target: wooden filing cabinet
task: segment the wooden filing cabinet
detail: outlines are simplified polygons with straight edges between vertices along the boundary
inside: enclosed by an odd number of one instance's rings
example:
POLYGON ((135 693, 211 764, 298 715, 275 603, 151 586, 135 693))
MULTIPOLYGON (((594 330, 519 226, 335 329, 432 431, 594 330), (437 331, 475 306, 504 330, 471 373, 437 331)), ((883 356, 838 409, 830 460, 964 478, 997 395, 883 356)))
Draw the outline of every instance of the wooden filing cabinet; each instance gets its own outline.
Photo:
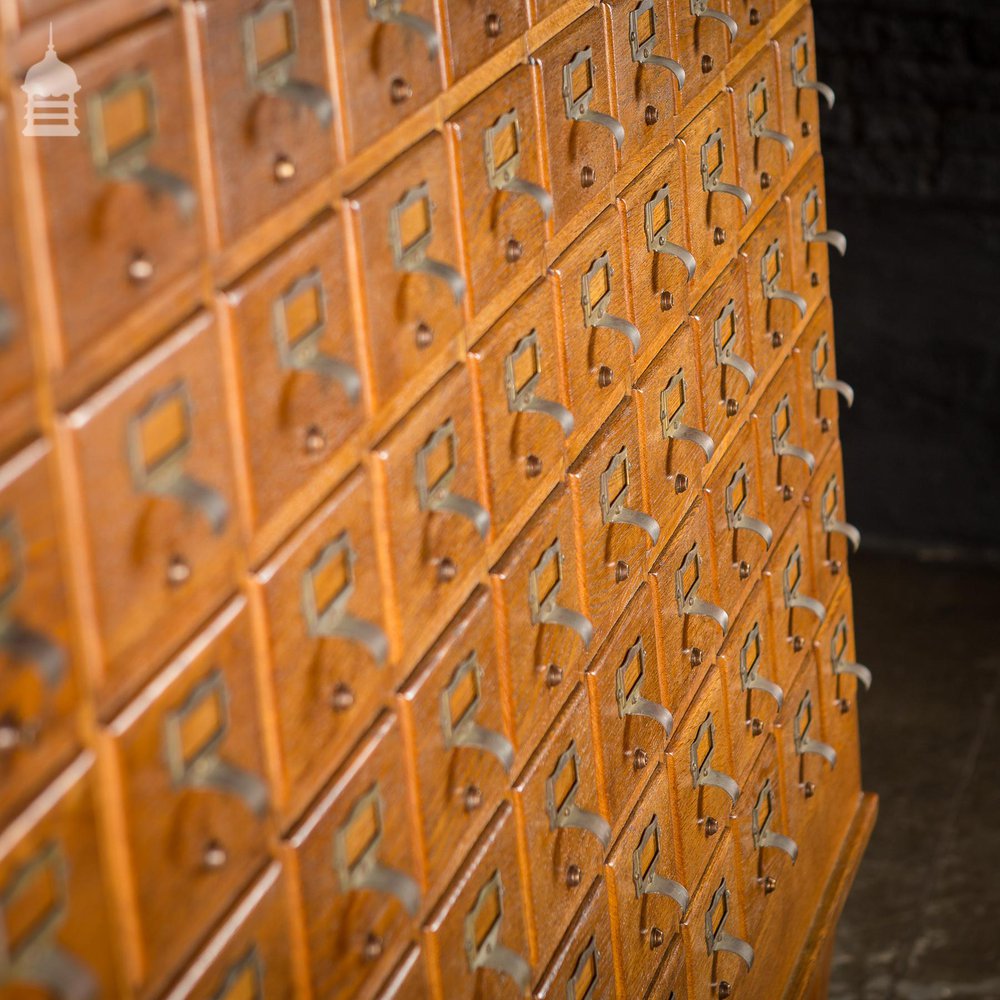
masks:
POLYGON ((826 199, 819 142, 816 41, 806 0, 134 0, 12 0, 0 7, 8 79, 0 87, 0 995, 159 1000, 470 1000, 474 997, 592 1000, 791 999, 822 994, 834 919, 875 817, 875 798, 863 794, 856 718, 872 675, 856 653, 848 561, 860 538, 849 521, 838 420, 854 394, 837 370, 828 251, 846 249, 826 199), (80 134, 47 135, 57 115, 80 134))

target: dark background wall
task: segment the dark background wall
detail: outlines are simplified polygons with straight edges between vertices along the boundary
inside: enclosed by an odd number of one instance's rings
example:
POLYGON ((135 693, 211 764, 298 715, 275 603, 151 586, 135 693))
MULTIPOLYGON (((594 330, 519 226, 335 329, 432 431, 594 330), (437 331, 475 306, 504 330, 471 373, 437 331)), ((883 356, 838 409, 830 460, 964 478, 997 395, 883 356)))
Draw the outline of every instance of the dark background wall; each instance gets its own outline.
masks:
POLYGON ((814 0, 819 76, 836 89, 837 103, 822 121, 830 225, 849 236, 848 256, 831 262, 840 374, 856 388, 855 407, 842 418, 850 519, 860 527, 869 544, 937 550, 962 549, 1000 554, 1000 2, 996 0, 814 0))

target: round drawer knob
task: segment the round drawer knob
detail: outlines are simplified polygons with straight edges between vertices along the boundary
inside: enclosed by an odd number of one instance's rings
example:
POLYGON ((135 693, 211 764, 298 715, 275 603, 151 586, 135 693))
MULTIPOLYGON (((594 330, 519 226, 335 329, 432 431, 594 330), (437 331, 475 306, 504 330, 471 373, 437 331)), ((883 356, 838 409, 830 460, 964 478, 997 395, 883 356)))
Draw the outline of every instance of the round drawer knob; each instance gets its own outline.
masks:
POLYGON ((568 887, 573 888, 578 887, 582 881, 582 870, 578 865, 570 864, 567 869, 566 874, 566 883, 568 887))
POLYGON ((661 311, 668 311, 672 309, 674 304, 674 298, 671 292, 665 290, 660 292, 660 307, 661 311))
POLYGON ((593 186, 596 180, 596 172, 591 166, 585 165, 581 170, 580 180, 582 188, 588 188, 593 186))
POLYGON ((457 574, 457 568, 455 563, 449 558, 442 558, 438 564, 437 571, 437 575, 439 582, 445 583, 453 581, 457 574))
POLYGON ((693 667, 697 667, 701 665, 703 661, 703 651, 698 647, 692 647, 690 651, 690 662, 693 667))
POLYGON ((607 388, 612 384, 614 377, 614 372, 610 367, 603 365, 599 367, 597 380, 600 388, 607 388))
POLYGON ((381 956, 384 950, 384 942, 381 937, 373 933, 369 933, 366 938, 363 948, 363 957, 366 962, 373 962, 381 956))
POLYGON ((622 560, 617 560, 615 567, 615 582, 620 583, 626 581, 628 578, 630 570, 628 563, 622 560))
POLYGON ((206 846, 204 851, 202 860, 205 867, 210 870, 217 870, 222 868, 228 861, 228 854, 224 847, 216 840, 212 840, 206 846))
POLYGON ((563 672, 562 668, 555 664, 550 664, 546 670, 545 683, 550 688, 558 686, 563 681, 563 672))
POLYGON ((705 834, 709 837, 716 835, 719 830, 719 822, 713 817, 708 817, 705 821, 705 834))
POLYGON ((689 485, 688 477, 684 473, 680 473, 675 476, 674 483, 675 492, 680 494, 686 491, 689 485))
POLYGON ((650 948, 655 949, 661 947, 664 942, 664 933, 659 927, 652 927, 650 933, 650 948))
POLYGON ((522 258, 523 252, 523 243, 511 237, 506 245, 505 254, 506 261, 511 264, 515 264, 522 258))
POLYGON ((467 812, 472 812, 476 810, 482 805, 483 797, 480 788, 474 785, 471 785, 466 788, 463 798, 463 803, 464 807, 467 812))
POLYGON ((412 87, 408 84, 406 80, 400 77, 394 77, 390 84, 390 98, 393 104, 400 104, 412 97, 412 87))
POLYGON ((764 730, 764 726, 762 720, 756 717, 751 720, 750 725, 751 734, 754 736, 758 736, 762 734, 764 730))
POLYGON ((326 436, 320 427, 313 425, 307 429, 305 437, 305 450, 308 455, 316 455, 325 449, 327 442, 326 436))
POLYGON ((287 182, 293 179, 296 173, 296 167, 293 161, 285 155, 281 155, 276 160, 274 166, 274 174, 275 180, 281 183, 287 182))
POLYGON ((543 472, 543 462, 537 455, 529 454, 525 460, 525 467, 526 475, 530 478, 536 478, 543 472))
POLYGON ((354 705, 355 699, 353 691, 346 684, 340 683, 334 689, 330 697, 330 702, 331 706, 335 711, 340 712, 346 711, 354 705))
POLYGON ((644 120, 646 125, 651 127, 657 123, 658 119, 658 111, 654 105, 647 105, 644 114, 644 120))
POLYGON ((739 401, 733 398, 726 399, 726 413, 727 417, 732 417, 736 416, 739 410, 739 401))
POLYGON ((811 781, 806 781, 803 786, 803 793, 806 798, 812 798, 815 794, 816 788, 815 783, 811 781))
POLYGON ((502 33, 502 17, 498 14, 494 12, 488 14, 485 19, 484 23, 486 35, 490 38, 496 38, 502 33))
POLYGON ((633 753, 633 766, 636 771, 642 770, 647 766, 649 761, 648 755, 642 748, 636 748, 633 753))
POLYGON ((748 561, 742 559, 739 564, 738 570, 739 580, 746 580, 749 578, 751 571, 751 567, 748 561))
POLYGON ((170 560, 167 567, 166 576, 168 584, 175 587, 184 584, 191 577, 191 568, 187 561, 180 555, 173 555, 170 560))
POLYGON ((721 246, 726 242, 727 236, 726 230, 721 227, 715 227, 713 234, 713 241, 716 246, 721 246))
POLYGON ((127 273, 130 280, 136 284, 142 284, 150 280, 154 274, 154 266, 147 256, 142 253, 138 253, 130 262, 127 269, 127 273))

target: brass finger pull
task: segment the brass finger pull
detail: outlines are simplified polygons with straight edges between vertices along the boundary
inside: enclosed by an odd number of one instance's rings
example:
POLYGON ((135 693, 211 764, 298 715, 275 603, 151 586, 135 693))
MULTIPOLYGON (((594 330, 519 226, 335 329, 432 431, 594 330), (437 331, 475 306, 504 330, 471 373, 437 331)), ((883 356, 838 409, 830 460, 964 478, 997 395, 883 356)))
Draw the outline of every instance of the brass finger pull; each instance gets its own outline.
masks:
POLYGON ((683 366, 668 381, 660 393, 660 416, 661 430, 663 438, 685 440, 697 446, 704 452, 706 461, 711 459, 715 449, 715 442, 706 432, 683 422, 687 404, 687 382, 683 366), (678 401, 675 407, 671 405, 674 400, 678 401))
POLYGON ((88 134, 92 163, 102 176, 120 183, 134 182, 143 186, 152 198, 167 197, 173 201, 181 218, 190 222, 197 204, 197 193, 188 181, 149 162, 158 134, 158 118, 157 97, 151 74, 144 70, 119 76, 111 84, 88 97, 88 134))
POLYGON ((267 811, 269 799, 267 786, 260 777, 229 762, 221 755, 230 725, 228 688, 221 672, 216 668, 196 685, 181 705, 166 716, 163 730, 165 759, 174 787, 210 790, 239 798, 255 816, 262 817, 267 811), (196 746, 190 745, 197 738, 196 746))
POLYGON ((581 278, 581 301, 585 327, 601 327, 614 329, 624 334, 629 341, 634 354, 640 350, 641 337, 637 328, 625 318, 612 315, 608 311, 612 300, 614 270, 610 263, 609 253, 606 251, 593 261, 589 269, 581 278), (593 292, 595 288, 600 290, 597 299, 593 301, 593 292))
POLYGON ((434 60, 440 49, 440 38, 435 26, 422 18, 403 9, 402 0, 368 0, 368 14, 371 19, 387 25, 394 24, 406 30, 416 32, 427 46, 429 60, 434 60))
POLYGON ((738 802, 740 795, 739 785, 732 777, 711 767, 716 748, 715 729, 713 713, 709 712, 699 727, 690 747, 690 767, 694 788, 709 786, 718 788, 726 794, 734 805, 738 802), (702 744, 706 745, 705 753, 701 753, 702 744))
POLYGON ((657 869, 660 858, 660 828, 658 816, 654 814, 642 833, 639 841, 632 855, 632 874, 636 900, 650 894, 667 896, 676 902, 680 909, 681 917, 685 916, 690 903, 690 896, 686 888, 678 882, 658 873, 657 869))
POLYGON ((594 95, 595 85, 595 75, 591 47, 588 46, 576 53, 562 68, 562 89, 566 118, 573 121, 592 123, 606 129, 612 133, 618 150, 622 148, 625 138, 625 131, 622 123, 610 115, 591 110, 590 105, 594 95))
POLYGON ((762 676, 760 672, 763 661, 759 622, 755 622, 747 636, 740 652, 740 675, 741 687, 744 691, 757 690, 767 693, 775 700, 777 712, 781 710, 784 698, 783 689, 776 683, 762 676))
POLYGON ((457 473, 458 440, 453 419, 449 418, 436 429, 417 453, 415 464, 415 477, 421 510, 455 514, 470 521, 482 539, 486 537, 490 524, 490 515, 480 504, 471 499, 451 492, 451 485, 457 473), (435 452, 443 447, 447 453, 447 466, 433 483, 428 480, 428 470, 435 452))
POLYGON ((667 239, 672 217, 669 183, 665 184, 644 204, 644 226, 647 242, 647 248, 650 253, 660 253, 675 257, 683 263, 686 269, 689 281, 693 279, 696 271, 696 261, 692 254, 682 246, 667 239))
POLYGON ((868 667, 848 659, 847 654, 849 631, 848 621, 846 614, 840 618, 831 637, 830 646, 832 673, 836 676, 843 675, 852 675, 863 685, 866 690, 871 689, 872 675, 868 667))
POLYGON ((593 638, 594 628, 590 620, 581 613, 558 604, 558 596, 562 586, 564 558, 560 541, 557 537, 543 553, 529 575, 529 603, 532 625, 547 624, 570 628, 578 635, 587 650, 593 638))
POLYGON ((751 831, 755 849, 759 851, 766 847, 777 849, 785 853, 791 859, 792 865, 796 862, 798 854, 798 845, 792 838, 777 832, 771 829, 774 816, 774 804, 775 792, 768 776, 761 788, 751 813, 751 831))
POLYGON ((710 618, 718 624, 724 637, 728 633, 729 617, 725 610, 699 597, 698 592, 701 582, 701 572, 702 562, 698 544, 694 542, 675 571, 675 595, 679 617, 690 615, 710 618))
POLYGON ((818 187, 814 185, 803 200, 801 211, 801 223, 803 240, 807 243, 826 243, 834 247, 842 257, 846 254, 847 244, 846 236, 840 231, 829 229, 825 231, 818 231, 820 212, 820 199, 818 187))
POLYGON ((469 747, 481 750, 494 756, 509 773, 514 760, 514 747, 501 733, 488 729, 477 722, 475 716, 481 702, 481 679, 482 673, 477 654, 474 649, 462 661, 441 693, 440 701, 442 730, 446 748, 469 747), (464 706, 456 719, 453 706, 458 699, 464 700, 464 706))
POLYGON ((733 368, 745 379, 749 390, 756 383, 756 373, 750 362, 738 355, 735 350, 738 333, 736 323, 735 300, 731 298, 713 323, 713 340, 716 366, 733 368))
POLYGON ((454 302, 461 303, 466 291, 466 283, 461 273, 449 264, 429 257, 427 252, 433 237, 433 217, 435 206, 430 197, 428 182, 424 181, 406 191, 401 199, 391 207, 389 218, 389 240, 396 269, 404 272, 424 274, 446 284, 451 292, 454 302))
POLYGON ((860 545, 860 533, 854 525, 838 518, 839 503, 839 483, 838 478, 835 474, 830 477, 825 487, 821 500, 821 521, 823 529, 826 534, 840 534, 848 540, 852 552, 856 552, 860 545))
POLYGON ((0 990, 9 987, 17 994, 19 987, 34 987, 56 1000, 98 1000, 100 989, 94 974, 81 959, 67 951, 59 942, 59 933, 67 918, 69 903, 68 864, 60 845, 50 841, 17 869, 0 889, 0 990), (32 919, 27 925, 13 915, 18 911, 31 911, 32 919), (39 905, 44 899, 44 909, 39 905))
POLYGON ((825 100, 829 109, 834 108, 835 96, 833 89, 823 82, 808 80, 808 75, 811 64, 811 58, 807 33, 802 33, 794 41, 790 52, 792 78, 794 86, 800 90, 805 89, 817 91, 825 100))
POLYGON ((532 330, 520 339, 505 358, 504 379, 509 412, 539 413, 557 422, 566 438, 573 432, 575 422, 572 413, 558 401, 543 398, 537 395, 537 388, 542 374, 542 354, 536 330, 532 330))
POLYGON ((382 665, 388 656, 389 648, 388 640, 383 630, 375 624, 350 614, 350 603, 356 589, 355 570, 357 555, 347 532, 343 532, 321 549, 302 577, 301 603, 308 633, 312 637, 337 638, 358 643, 368 651, 377 665, 382 665))
POLYGON ((826 616, 826 608, 821 602, 814 598, 801 594, 799 590, 803 574, 803 558, 800 545, 796 544, 783 570, 783 591, 785 607, 789 610, 796 608, 801 608, 810 612, 822 623, 826 616))
POLYGON ((768 300, 783 300, 793 303, 803 318, 807 314, 808 308, 808 303, 802 296, 793 291, 779 287, 783 269, 779 242, 776 238, 767 248, 761 259, 760 272, 763 297, 768 300))
POLYGON ((690 14, 697 18, 705 18, 719 21, 725 26, 729 34, 730 43, 735 42, 739 29, 738 23, 726 12, 708 6, 708 0, 690 0, 690 14))
POLYGON ((683 89, 686 79, 686 73, 682 65, 671 58, 654 53, 657 42, 657 16, 653 0, 640 0, 639 4, 629 13, 629 36, 632 61, 640 65, 648 65, 665 69, 676 78, 679 89, 683 89))
POLYGON ((824 331, 817 340, 811 353, 811 369, 813 388, 818 391, 829 390, 836 391, 844 400, 849 409, 853 405, 854 397, 854 390, 849 384, 841 380, 831 378, 826 374, 830 361, 830 350, 828 333, 824 331))
POLYGON ((324 88, 313 83, 295 78, 293 74, 298 52, 298 28, 294 0, 264 0, 257 9, 243 18, 243 47, 248 78, 255 89, 265 94, 283 99, 309 110, 324 128, 329 128, 333 119, 333 105, 329 94, 324 88), (283 52, 258 51, 258 39, 261 35, 273 44, 280 35, 284 42, 283 52))
POLYGON ((788 439, 791 433, 793 421, 789 396, 786 392, 782 397, 771 415, 770 424, 772 447, 773 454, 779 458, 794 458, 803 463, 811 474, 815 468, 815 459, 812 453, 805 448, 792 444, 788 439))
POLYGON ((750 481, 745 461, 736 470, 725 491, 725 506, 728 528, 733 531, 747 530, 756 534, 763 540, 766 549, 769 549, 773 540, 773 532, 769 525, 759 519, 753 517, 745 510, 750 498, 750 481))
POLYGON ((741 959, 748 970, 752 968, 754 960, 754 949, 749 943, 728 933, 725 928, 728 921, 731 893, 727 886, 724 876, 713 896, 706 913, 705 924, 706 944, 709 955, 721 952, 732 953, 741 959))
POLYGON ((646 664, 644 644, 640 635, 627 652, 622 664, 618 667, 615 677, 615 688, 619 719, 629 715, 646 717, 658 723, 664 731, 665 737, 669 738, 673 728, 673 716, 665 707, 643 696, 643 687, 646 676, 646 664))
POLYGON ((625 507, 630 485, 630 469, 627 451, 627 447, 623 446, 613 457, 600 478, 600 498, 603 524, 617 523, 634 525, 644 531, 655 546, 659 537, 660 529, 656 520, 644 512, 625 507), (620 486, 612 497, 611 492, 616 486, 620 486))
POLYGON ((811 692, 807 689, 797 709, 794 721, 793 732, 795 751, 800 757, 809 754, 817 755, 825 759, 833 770, 837 761, 837 751, 830 745, 809 736, 813 720, 811 692))
POLYGON ((221 535, 228 521, 229 506, 224 496, 212 487, 189 475, 185 470, 185 462, 192 445, 192 404, 186 382, 178 381, 152 397, 129 421, 127 427, 127 455, 135 490, 156 497, 170 497, 187 509, 196 511, 204 517, 214 534, 221 535))
POLYGON ((496 869, 480 890, 474 904, 464 919, 464 942, 466 957, 470 970, 489 969, 511 978, 523 994, 531 985, 531 969, 527 961, 519 954, 502 943, 501 936, 504 914, 504 887, 500 871, 496 869))
POLYGON ((567 748, 559 757, 553 771, 547 779, 545 788, 547 812, 551 830, 566 828, 579 828, 591 833, 606 850, 610 843, 611 829, 607 821, 598 813, 585 810, 576 803, 579 786, 580 765, 575 740, 572 740, 567 748), (561 791, 563 785, 568 782, 569 786, 565 792, 561 791))
POLYGON ((397 899, 410 916, 415 916, 420 909, 420 890, 415 880, 405 873, 383 864, 378 857, 384 835, 383 816, 383 801, 379 784, 377 782, 356 801, 343 825, 336 831, 333 844, 333 866, 339 877, 342 893, 364 890, 390 895, 397 899), (363 834, 366 839, 359 847, 358 842, 363 834))
POLYGON ((788 161, 794 157, 794 144, 792 139, 785 134, 768 128, 769 108, 769 97, 766 79, 762 77, 750 90, 747 100, 747 112, 750 134, 756 139, 764 139, 777 142, 784 148, 788 161))
POLYGON ((513 195, 531 197, 539 207, 545 220, 549 220, 553 210, 553 200, 550 192, 543 187, 518 176, 521 154, 521 127, 516 109, 511 109, 499 117, 484 133, 484 161, 489 187, 493 190, 504 191, 513 195), (498 160, 498 149, 506 150, 506 160, 498 160))
POLYGON ((725 143, 721 127, 712 132, 702 146, 700 154, 703 189, 708 194, 719 193, 733 196, 741 202, 745 216, 749 214, 752 204, 751 194, 738 185, 722 181, 722 174, 726 164, 725 153, 725 143))

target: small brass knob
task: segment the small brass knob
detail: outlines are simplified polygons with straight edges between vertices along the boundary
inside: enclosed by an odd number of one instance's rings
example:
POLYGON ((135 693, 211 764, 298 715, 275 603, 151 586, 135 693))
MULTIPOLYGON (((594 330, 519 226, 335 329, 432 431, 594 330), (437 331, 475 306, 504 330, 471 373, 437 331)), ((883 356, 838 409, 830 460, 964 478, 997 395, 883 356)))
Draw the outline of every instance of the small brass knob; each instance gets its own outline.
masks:
POLYGON ((501 34, 502 28, 502 16, 494 12, 490 12, 486 17, 484 21, 485 33, 490 38, 496 38, 501 34))
POLYGON ((693 667, 697 667, 701 665, 703 661, 703 652, 701 648, 697 647, 692 647, 690 651, 690 662, 693 667))
POLYGON ((582 881, 582 870, 577 864, 571 864, 567 867, 566 876, 566 883, 569 888, 574 888, 579 886, 582 881))
POLYGON ((714 67, 714 58, 709 54, 703 54, 701 61, 701 68, 703 73, 710 73, 714 67))
POLYGON ((526 475, 530 478, 536 478, 543 472, 543 462, 537 455, 529 454, 525 460, 525 467, 526 475))
POLYGON ((206 869, 213 870, 219 870, 228 862, 228 854, 222 844, 213 839, 205 847, 202 858, 203 864, 206 869))
POLYGON ((774 892, 777 886, 777 879, 773 876, 769 875, 764 878, 763 885, 765 894, 770 894, 774 892))
POLYGON ((456 565, 451 559, 446 557, 440 560, 437 569, 437 577, 440 582, 445 583, 453 581, 457 574, 457 569, 456 565))
POLYGON ((750 725, 751 734, 754 736, 758 736, 762 734, 764 730, 764 725, 761 719, 755 717, 751 720, 750 725))
POLYGON ((633 766, 636 771, 644 769, 647 765, 649 760, 647 753, 639 747, 633 753, 633 766))
POLYGON ((334 689, 330 697, 330 704, 334 711, 341 712, 348 710, 355 704, 355 697, 351 688, 347 685, 343 683, 338 683, 334 689))
POLYGON ((658 120, 658 111, 654 105, 647 105, 644 114, 644 121, 647 126, 652 126, 656 124, 658 120))
POLYGON ((738 573, 740 580, 746 580, 749 578, 751 571, 751 567, 748 561, 744 560, 741 560, 738 567, 738 573))
POLYGON ((665 290, 660 293, 659 303, 661 311, 668 311, 672 309, 674 304, 674 298, 671 292, 665 290))
POLYGON ((811 781, 806 781, 803 786, 803 793, 806 799, 814 796, 816 789, 815 783, 811 781))
POLYGON ((600 388, 607 388, 612 384, 614 376, 613 370, 607 366, 603 365, 599 367, 597 380, 600 388))
POLYGON ((615 567, 615 583, 621 583, 628 579, 629 573, 630 572, 628 563, 622 560, 617 560, 615 567))
POLYGON ((274 179, 280 183, 284 183, 294 179, 296 172, 296 167, 294 162, 287 156, 283 154, 277 157, 274 164, 274 179))
POLYGON ((546 671, 545 683, 550 688, 558 686, 562 682, 564 674, 562 668, 555 664, 550 664, 546 671))
POLYGON ((726 242, 727 236, 726 230, 722 227, 715 227, 713 234, 713 241, 716 246, 721 246, 726 242))
POLYGON ((650 929, 650 948, 655 949, 660 947, 663 945, 665 936, 662 930, 656 926, 650 929))
POLYGON ((412 87, 406 80, 400 77, 394 77, 390 84, 390 98, 393 104, 400 104, 412 97, 412 87))
POLYGON ((581 170, 580 181, 583 188, 588 188, 594 185, 596 178, 596 172, 591 166, 585 165, 581 170))
POLYGON ((191 569, 189 564, 183 556, 175 555, 170 558, 167 568, 166 575, 168 584, 174 587, 184 584, 191 577, 191 569))
POLYGON ((733 398, 726 399, 726 413, 727 417, 732 417, 736 416, 739 410, 739 401, 733 398))
POLYGON ((710 837, 716 835, 719 830, 719 822, 713 817, 708 817, 704 824, 706 836, 710 837))
POLYGON ((470 785, 465 790, 463 796, 463 803, 464 807, 467 812, 473 812, 481 806, 483 801, 483 797, 480 788, 474 785, 470 785))

